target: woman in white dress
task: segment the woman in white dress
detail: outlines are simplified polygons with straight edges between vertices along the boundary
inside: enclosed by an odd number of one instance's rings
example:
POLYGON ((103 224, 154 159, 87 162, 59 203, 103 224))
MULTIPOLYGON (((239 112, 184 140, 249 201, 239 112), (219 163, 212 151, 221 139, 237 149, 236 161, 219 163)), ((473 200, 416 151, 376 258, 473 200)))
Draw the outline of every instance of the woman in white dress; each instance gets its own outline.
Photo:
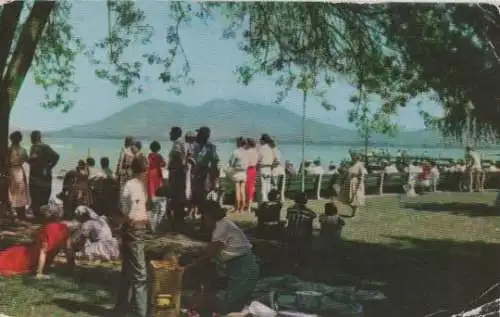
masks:
POLYGON ((237 148, 233 152, 229 160, 229 167, 230 167, 232 176, 231 177, 235 185, 235 204, 234 208, 236 212, 243 212, 245 208, 246 196, 245 184, 247 177, 247 170, 248 164, 247 153, 245 148, 246 144, 246 140, 242 137, 236 138, 236 144, 237 148))
POLYGON ((343 183, 341 189, 340 201, 345 204, 351 207, 352 211, 352 217, 354 217, 361 206, 365 206, 365 196, 364 175, 366 174, 365 170, 364 163, 359 155, 353 153, 352 158, 352 164, 348 169, 343 179, 343 183))
POLYGON ((82 205, 76 208, 75 214, 80 222, 83 222, 81 229, 74 234, 74 241, 79 241, 83 247, 83 254, 85 258, 91 261, 94 260, 101 260, 108 261, 117 260, 119 257, 119 244, 116 238, 112 237, 112 232, 106 220, 106 217, 97 215, 91 208, 82 205))

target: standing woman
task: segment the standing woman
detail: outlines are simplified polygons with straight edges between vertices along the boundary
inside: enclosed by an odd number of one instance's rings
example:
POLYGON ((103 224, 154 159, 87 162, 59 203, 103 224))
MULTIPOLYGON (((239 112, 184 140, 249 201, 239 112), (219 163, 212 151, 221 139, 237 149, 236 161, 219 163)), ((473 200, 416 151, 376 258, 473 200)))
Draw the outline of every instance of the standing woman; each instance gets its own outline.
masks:
POLYGON ((29 189, 31 197, 31 206, 35 217, 39 217, 40 207, 49 203, 52 186, 52 168, 58 163, 60 156, 48 145, 43 143, 40 131, 35 130, 31 134, 31 141, 32 145, 30 150, 29 159, 30 170, 29 181, 29 189))
POLYGON ((26 216, 26 208, 29 204, 29 197, 27 180, 23 164, 28 162, 28 155, 26 150, 21 146, 22 136, 21 132, 15 131, 10 136, 11 145, 8 149, 8 159, 9 169, 8 173, 9 179, 9 188, 8 190, 10 205, 12 209, 13 215, 19 215, 23 220, 26 216))
POLYGON ((341 187, 341 192, 340 199, 342 203, 349 205, 352 210, 352 217, 354 217, 359 208, 365 204, 365 190, 364 181, 365 169, 363 161, 361 159, 360 155, 356 154, 352 154, 352 165, 348 168, 344 177, 343 178, 343 183, 341 187))
POLYGON ((268 134, 262 134, 260 141, 260 147, 258 152, 259 156, 258 161, 259 174, 261 182, 261 202, 268 202, 268 195, 272 188, 272 168, 275 161, 275 153, 271 146, 273 142, 271 138, 268 134))
POLYGON ((254 139, 249 138, 247 139, 246 154, 248 162, 246 184, 245 182, 246 196, 245 209, 250 211, 254 198, 255 190, 255 184, 257 171, 256 167, 258 162, 259 157, 258 156, 258 152, 256 148, 256 143, 254 139))
POLYGON ((116 167, 116 171, 115 173, 120 186, 120 191, 121 191, 125 183, 130 179, 132 175, 131 170, 131 163, 134 158, 134 155, 132 151, 131 147, 135 141, 131 136, 125 138, 124 145, 120 153, 118 162, 116 167))
POLYGON ((232 173, 231 177, 235 185, 235 205, 234 207, 236 212, 243 212, 245 207, 246 197, 245 184, 247 176, 247 172, 248 162, 246 154, 246 140, 242 137, 238 137, 236 140, 236 148, 233 152, 229 160, 229 165, 231 169, 232 173))
POLYGON ((160 143, 157 141, 153 141, 150 145, 151 152, 148 156, 148 199, 152 201, 152 198, 156 196, 156 193, 159 188, 163 187, 164 183, 163 173, 162 170, 165 165, 165 160, 159 152, 161 149, 160 143))

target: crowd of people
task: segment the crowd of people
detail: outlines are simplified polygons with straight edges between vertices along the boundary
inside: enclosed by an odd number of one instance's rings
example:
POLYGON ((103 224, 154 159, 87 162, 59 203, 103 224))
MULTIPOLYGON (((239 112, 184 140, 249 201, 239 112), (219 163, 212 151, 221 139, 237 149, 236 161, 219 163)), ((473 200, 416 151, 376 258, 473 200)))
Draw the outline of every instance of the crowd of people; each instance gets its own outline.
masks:
MULTIPOLYGON (((12 133, 8 156, 9 162, 9 206, 20 218, 27 219, 28 210, 32 210, 34 220, 41 224, 32 243, 12 246, 0 252, 0 275, 34 274, 38 279, 48 278, 45 271, 53 262, 60 250, 64 250, 68 268, 73 268, 78 258, 90 260, 110 261, 122 258, 122 271, 115 312, 120 316, 146 316, 148 300, 147 295, 147 273, 144 249, 144 241, 150 225, 148 212, 149 204, 166 187, 174 222, 180 225, 189 211, 201 213, 204 229, 211 233, 211 242, 198 260, 184 266, 185 270, 203 269, 207 261, 214 260, 231 280, 225 292, 214 299, 207 300, 207 296, 216 292, 207 292, 192 304, 194 309, 208 308, 225 313, 241 309, 254 287, 259 275, 259 268, 252 252, 249 240, 240 228, 226 217, 226 211, 217 201, 209 199, 210 193, 219 187, 219 159, 216 147, 210 141, 210 128, 202 127, 194 133, 183 134, 182 128, 173 127, 170 134, 172 146, 166 160, 159 153, 162 146, 155 140, 150 145, 150 153, 146 156, 142 151, 142 144, 130 137, 126 138, 114 174, 110 168, 108 158, 100 158, 101 168, 97 167, 93 157, 78 161, 75 168, 65 175, 62 192, 51 199, 52 171, 59 160, 59 155, 48 145, 42 142, 41 133, 35 130, 31 135, 32 146, 29 152, 21 146, 22 136, 20 132, 12 133), (108 204, 107 208, 115 208, 119 210, 120 235, 118 240, 113 234, 108 216, 114 213, 95 211, 99 197, 94 196, 91 183, 96 180, 111 180, 119 189, 118 204, 108 204), (163 167, 168 171, 168 186, 164 185, 163 167), (25 174, 24 164, 29 164, 29 175, 25 174)), ((285 172, 280 163, 280 155, 272 138, 265 133, 260 137, 258 149, 254 139, 237 138, 237 147, 229 161, 229 168, 225 171, 240 193, 235 202, 235 211, 243 211, 248 209, 253 199, 256 178, 261 177, 263 204, 272 198, 276 175, 285 172)), ((302 199, 297 198, 297 204, 288 212, 296 243, 312 234, 312 228, 304 227, 304 214, 308 212, 305 193, 302 199)))
MULTIPOLYGON (((150 153, 144 154, 141 143, 128 136, 121 150, 115 171, 111 171, 108 157, 100 158, 100 168, 92 157, 78 161, 76 168, 67 173, 63 182, 63 189, 56 199, 51 199, 52 170, 59 160, 59 155, 48 145, 43 143, 40 131, 32 131, 30 152, 21 147, 22 136, 20 132, 12 133, 8 155, 9 163, 9 202, 12 212, 25 219, 28 209, 32 210, 34 218, 43 224, 38 230, 32 244, 16 245, 0 251, 0 275, 33 274, 40 279, 47 278, 45 272, 60 250, 64 249, 67 265, 73 269, 76 258, 105 261, 122 260, 122 272, 115 310, 118 316, 146 316, 148 308, 147 283, 148 276, 144 251, 145 237, 150 228, 149 210, 156 196, 167 195, 175 230, 183 226, 187 215, 201 215, 203 229, 210 233, 211 241, 198 259, 183 266, 186 271, 206 268, 207 261, 214 261, 230 280, 226 290, 220 294, 208 288, 211 284, 203 282, 206 288, 192 304, 192 308, 198 310, 207 309, 221 313, 228 313, 242 308, 256 284, 259 274, 259 267, 252 252, 252 245, 243 231, 226 216, 226 211, 212 193, 216 193, 220 186, 221 172, 235 184, 234 212, 243 212, 249 210, 255 194, 255 182, 258 177, 261 183, 261 198, 256 210, 257 217, 264 213, 281 212, 281 193, 277 188, 277 178, 284 173, 296 174, 290 163, 284 162, 274 140, 264 133, 257 142, 250 138, 238 137, 226 169, 221 171, 216 147, 210 140, 210 128, 202 127, 194 133, 184 133, 180 127, 173 127, 170 132, 171 148, 166 159, 160 154, 161 146, 157 140, 150 143, 150 153), (109 180, 117 189, 117 201, 104 194, 107 204, 99 204, 101 198, 93 194, 92 181, 109 180), (112 233, 109 216, 117 215, 120 224, 119 239, 112 233), (25 175, 24 163, 29 165, 29 175, 25 175), (167 183, 164 182, 164 169, 168 172, 167 183), (117 209, 115 213, 101 209, 117 209)), ((305 265, 312 249, 313 221, 318 215, 309 208, 307 194, 299 191, 294 200, 294 204, 286 210, 286 239, 290 252, 290 263, 305 265)), ((365 203, 364 178, 368 171, 361 155, 352 154, 352 160, 342 173, 339 201, 352 209, 352 217, 365 203)), ((321 226, 320 236, 325 256, 331 256, 335 244, 345 223, 339 215, 335 203, 325 203, 324 212, 318 219, 321 226)), ((406 171, 410 176, 410 184, 415 185, 413 180, 439 177, 439 171, 434 163, 409 164, 406 171)), ((320 160, 301 164, 299 171, 314 175, 340 173, 332 163, 326 171, 322 169, 320 160)), ((480 171, 480 158, 472 149, 468 148, 464 173, 480 171)), ((399 172, 399 168, 388 163, 383 166, 386 174, 399 172)))

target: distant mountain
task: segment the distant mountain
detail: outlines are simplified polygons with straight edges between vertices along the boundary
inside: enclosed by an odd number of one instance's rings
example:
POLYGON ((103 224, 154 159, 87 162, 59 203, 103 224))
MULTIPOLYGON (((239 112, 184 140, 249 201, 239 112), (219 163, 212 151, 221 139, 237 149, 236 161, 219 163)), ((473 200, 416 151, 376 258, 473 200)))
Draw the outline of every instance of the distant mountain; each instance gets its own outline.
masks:
MULTIPOLYGON (((196 107, 190 107, 182 104, 150 99, 132 105, 121 111, 94 123, 70 127, 59 131, 46 134, 46 136, 72 138, 82 137, 89 138, 122 138, 127 135, 151 139, 168 139, 169 129, 174 126, 179 126, 186 130, 194 131, 198 126, 209 126, 212 130, 212 139, 217 140, 230 140, 240 135, 256 137, 265 132, 275 137, 281 142, 296 142, 301 140, 302 128, 302 117, 280 106, 272 106, 255 104, 238 100, 226 100, 216 99, 196 107)), ((327 143, 361 145, 363 141, 355 130, 348 129, 316 121, 311 119, 306 119, 306 141, 314 143, 327 143)), ((401 132, 394 138, 381 135, 376 135, 371 139, 371 143, 393 145, 420 146, 437 146, 444 141, 438 132, 428 130, 401 132)))

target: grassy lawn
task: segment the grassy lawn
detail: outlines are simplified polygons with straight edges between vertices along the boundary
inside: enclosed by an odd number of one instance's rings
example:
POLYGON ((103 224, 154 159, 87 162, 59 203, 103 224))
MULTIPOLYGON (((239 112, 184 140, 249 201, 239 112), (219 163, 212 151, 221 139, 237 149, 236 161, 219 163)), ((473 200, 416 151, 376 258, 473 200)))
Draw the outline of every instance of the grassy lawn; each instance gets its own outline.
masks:
MULTIPOLYGON (((338 251, 338 260, 333 264, 327 264, 319 257, 313 259, 312 269, 304 273, 304 278, 341 285, 349 284, 382 290, 389 299, 385 304, 374 307, 367 306, 367 316, 422 316, 440 309, 460 310, 470 301, 499 280, 500 212, 491 207, 497 194, 488 192, 484 193, 442 193, 413 198, 390 196, 368 198, 366 207, 354 218, 346 218, 347 224, 343 233, 344 242, 338 251)), ((45 317, 84 316, 103 316, 103 307, 111 305, 117 277, 116 267, 83 267, 73 276, 64 275, 60 269, 55 267, 52 280, 35 282, 31 277, 8 279, 0 279, 0 297, 4 301, 0 308, 0 312, 13 316, 41 316, 45 317)), ((187 248, 198 248, 198 244, 169 236, 151 238, 149 248, 162 252, 166 249, 181 251, 187 248)), ((27 239, 26 230, 0 229, 0 244, 6 245, 20 238, 27 239)), ((266 270, 273 273, 284 271, 278 254, 261 254, 272 252, 257 245, 257 251, 261 257, 270 256, 272 269, 266 270)), ((255 220, 250 215, 232 215, 234 219, 246 226, 255 220)), ((324 202, 311 202, 311 207, 320 212, 324 202)), ((348 210, 342 207, 341 214, 348 214, 348 210)))

